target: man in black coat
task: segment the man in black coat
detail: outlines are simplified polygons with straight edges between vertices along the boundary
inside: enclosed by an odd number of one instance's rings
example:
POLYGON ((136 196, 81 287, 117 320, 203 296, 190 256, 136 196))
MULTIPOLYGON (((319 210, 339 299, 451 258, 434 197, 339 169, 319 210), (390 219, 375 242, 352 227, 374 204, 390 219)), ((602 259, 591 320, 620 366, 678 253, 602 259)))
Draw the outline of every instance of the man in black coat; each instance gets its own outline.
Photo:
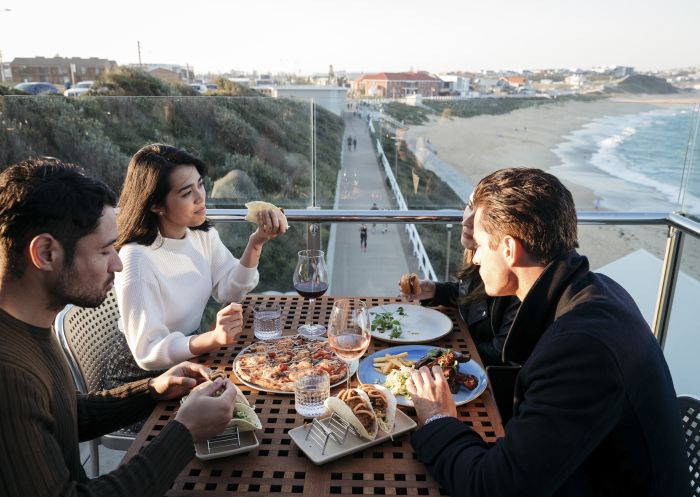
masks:
POLYGON ((481 180, 474 193, 476 254, 473 262, 478 265, 488 296, 516 295, 522 302, 502 352, 505 360, 521 365, 515 380, 513 411, 502 438, 490 446, 478 434, 457 419, 455 404, 439 368, 414 372, 408 386, 422 426, 411 439, 418 457, 452 497, 503 496, 690 496, 688 462, 673 383, 661 350, 629 293, 608 277, 590 272, 587 259, 577 253, 576 212, 571 194, 554 176, 537 169, 512 168, 498 171, 481 180))

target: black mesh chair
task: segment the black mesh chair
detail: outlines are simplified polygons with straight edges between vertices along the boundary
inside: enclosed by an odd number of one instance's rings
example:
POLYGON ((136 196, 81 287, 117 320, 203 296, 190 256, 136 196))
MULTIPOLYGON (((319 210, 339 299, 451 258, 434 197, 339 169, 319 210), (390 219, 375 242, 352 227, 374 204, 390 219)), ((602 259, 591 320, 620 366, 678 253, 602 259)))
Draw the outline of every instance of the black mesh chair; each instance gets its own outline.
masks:
POLYGON ((700 398, 688 395, 679 395, 678 398, 681 412, 682 426, 686 442, 693 495, 700 496, 700 398))
MULTIPOLYGON (((123 349, 126 345, 125 338, 118 328, 119 313, 114 293, 110 292, 103 304, 94 309, 84 308, 69 305, 56 317, 55 328, 56 333, 69 365, 77 389, 83 393, 105 389, 107 372, 110 368, 115 351, 123 349)), ((90 441, 91 470, 93 476, 99 475, 99 463, 98 446, 100 442, 109 449, 127 450, 135 438, 136 433, 127 431, 118 431, 90 441)))

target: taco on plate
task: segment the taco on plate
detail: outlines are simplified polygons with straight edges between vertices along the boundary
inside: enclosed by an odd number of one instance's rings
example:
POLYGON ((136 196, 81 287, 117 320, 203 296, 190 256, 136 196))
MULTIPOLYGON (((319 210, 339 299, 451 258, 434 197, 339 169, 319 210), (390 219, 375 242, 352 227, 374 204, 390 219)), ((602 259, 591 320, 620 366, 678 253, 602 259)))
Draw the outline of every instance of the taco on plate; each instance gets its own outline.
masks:
POLYGON ((396 415, 397 403, 395 395, 389 390, 383 386, 378 384, 365 384, 358 387, 367 394, 377 419, 377 423, 379 428, 386 433, 391 433, 394 427, 396 415))
POLYGON ((239 432, 254 431, 252 430, 262 429, 261 423, 253 408, 247 405, 237 402, 232 416, 232 420, 228 423, 228 426, 238 426, 239 432))
POLYGON ((325 401, 325 405, 330 411, 334 412, 351 425, 361 437, 373 441, 376 437, 378 429, 377 418, 371 405, 371 401, 365 392, 358 388, 342 390, 337 397, 330 397, 325 401))

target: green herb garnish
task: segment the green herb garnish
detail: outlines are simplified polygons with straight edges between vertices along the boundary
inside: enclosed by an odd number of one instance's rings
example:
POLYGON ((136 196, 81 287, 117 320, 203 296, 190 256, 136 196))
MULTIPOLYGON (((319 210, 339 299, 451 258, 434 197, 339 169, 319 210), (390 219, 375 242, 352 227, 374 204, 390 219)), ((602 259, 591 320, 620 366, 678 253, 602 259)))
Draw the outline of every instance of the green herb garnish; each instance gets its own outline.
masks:
POLYGON ((400 338, 402 334, 402 329, 400 320, 407 315, 403 306, 400 306, 393 312, 372 313, 373 317, 371 325, 371 330, 381 333, 389 332, 389 336, 393 339, 400 338))

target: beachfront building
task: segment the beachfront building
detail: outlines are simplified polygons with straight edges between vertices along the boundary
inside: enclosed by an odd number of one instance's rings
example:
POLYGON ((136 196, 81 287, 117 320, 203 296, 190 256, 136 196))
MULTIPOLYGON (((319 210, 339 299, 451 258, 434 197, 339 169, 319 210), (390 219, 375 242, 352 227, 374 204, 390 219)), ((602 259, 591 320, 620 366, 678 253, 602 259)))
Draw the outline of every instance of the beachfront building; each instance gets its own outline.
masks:
POLYGON ((10 70, 13 80, 17 82, 48 82, 62 85, 73 81, 90 80, 97 79, 102 73, 116 70, 117 66, 116 61, 92 57, 88 58, 70 57, 55 57, 51 58, 41 57, 33 57, 31 58, 15 58, 10 64, 10 70))
POLYGON ((530 93, 534 94, 534 90, 529 80, 523 76, 504 76, 499 79, 498 85, 505 91, 509 93, 515 93, 526 94, 530 93))
POLYGON ((464 97, 468 96, 470 89, 470 79, 464 76, 449 74, 441 74, 437 76, 442 80, 443 84, 440 93, 442 95, 447 95, 464 97))
POLYGON ((565 83, 573 87, 583 87, 587 82, 587 77, 583 74, 576 74, 565 77, 565 83))
POLYGON ((420 71, 421 72, 382 73, 362 75, 352 82, 352 91, 354 95, 359 96, 391 98, 403 98, 408 96, 417 94, 426 97, 436 96, 440 93, 443 83, 441 79, 426 72, 420 71))

